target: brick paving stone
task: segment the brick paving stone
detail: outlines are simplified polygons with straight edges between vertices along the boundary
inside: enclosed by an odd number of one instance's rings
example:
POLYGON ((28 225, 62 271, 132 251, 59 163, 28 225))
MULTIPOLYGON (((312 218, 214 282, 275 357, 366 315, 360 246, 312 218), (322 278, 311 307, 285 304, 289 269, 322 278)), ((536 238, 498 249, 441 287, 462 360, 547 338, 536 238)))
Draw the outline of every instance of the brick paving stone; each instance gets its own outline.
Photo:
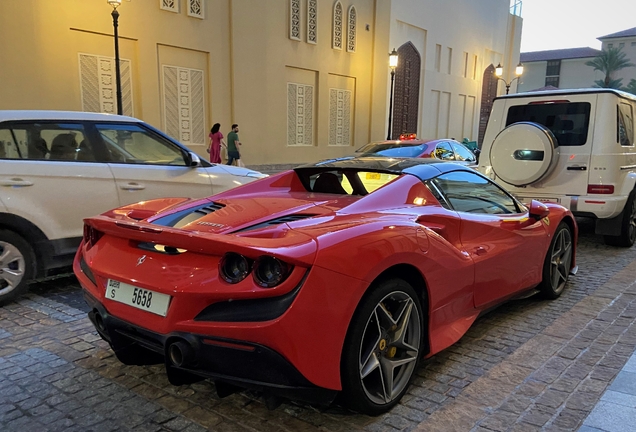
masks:
POLYGON ((87 310, 76 282, 71 278, 61 278, 36 284, 30 293, 18 302, 0 309, 0 407, 15 406, 11 410, 0 408, 0 430, 38 430, 45 425, 50 429, 77 431, 174 430, 203 431, 207 426, 220 431, 261 431, 322 430, 328 432, 351 430, 468 430, 479 431, 503 429, 504 421, 510 421, 510 431, 574 430, 636 348, 636 285, 630 285, 636 273, 636 249, 618 249, 605 246, 583 226, 579 240, 579 274, 573 278, 560 299, 551 302, 530 298, 505 304, 480 318, 460 341, 445 351, 421 362, 412 388, 400 404, 387 415, 375 418, 350 413, 335 406, 325 410, 287 403, 273 411, 268 411, 257 392, 243 392, 221 400, 216 396, 213 383, 206 381, 189 386, 174 387, 169 384, 162 366, 128 367, 120 364, 84 315, 87 310))

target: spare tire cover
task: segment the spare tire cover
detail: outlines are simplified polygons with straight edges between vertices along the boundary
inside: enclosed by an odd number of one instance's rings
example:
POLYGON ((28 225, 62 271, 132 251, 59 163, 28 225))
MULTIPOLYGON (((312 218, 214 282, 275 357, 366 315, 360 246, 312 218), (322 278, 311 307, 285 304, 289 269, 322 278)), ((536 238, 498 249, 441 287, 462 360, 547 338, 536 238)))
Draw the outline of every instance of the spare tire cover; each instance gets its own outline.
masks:
POLYGON ((559 149, 557 140, 548 128, 540 124, 529 122, 518 122, 507 127, 498 134, 494 140, 490 150, 490 164, 497 177, 509 184, 516 186, 525 186, 539 181, 549 175, 556 165, 559 158, 559 149))

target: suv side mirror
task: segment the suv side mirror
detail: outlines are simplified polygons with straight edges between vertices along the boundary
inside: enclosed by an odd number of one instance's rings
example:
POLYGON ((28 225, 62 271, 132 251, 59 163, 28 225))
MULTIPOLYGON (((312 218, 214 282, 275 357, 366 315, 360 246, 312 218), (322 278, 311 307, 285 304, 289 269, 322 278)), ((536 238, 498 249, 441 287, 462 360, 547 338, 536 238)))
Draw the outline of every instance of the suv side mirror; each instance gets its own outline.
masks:
POLYGON ((198 155, 193 152, 188 152, 188 157, 186 161, 187 165, 191 167, 197 167, 201 166, 201 161, 198 155))
POLYGON ((532 200, 530 204, 529 211, 529 215, 536 220, 541 220, 549 215, 549 208, 544 204, 536 200, 532 200))

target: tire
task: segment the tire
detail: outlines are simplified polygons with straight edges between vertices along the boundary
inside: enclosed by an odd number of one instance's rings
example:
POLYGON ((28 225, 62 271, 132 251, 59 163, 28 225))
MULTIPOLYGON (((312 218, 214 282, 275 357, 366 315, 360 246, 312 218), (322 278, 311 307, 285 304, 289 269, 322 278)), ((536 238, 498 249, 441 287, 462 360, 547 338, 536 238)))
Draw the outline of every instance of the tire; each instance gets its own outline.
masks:
POLYGON ((6 230, 0 230, 0 305, 3 305, 13 300, 27 291, 27 282, 34 278, 35 272, 35 255, 31 247, 26 240, 12 231, 6 230))
POLYGON ((343 349, 341 364, 341 374, 343 389, 341 396, 341 402, 352 410, 365 414, 375 416, 386 412, 396 405, 406 392, 422 355, 424 314, 417 293, 408 283, 400 279, 386 279, 373 287, 360 303, 351 321, 343 349), (392 318, 397 315, 397 319, 392 318))
POLYGON ((546 256, 543 267, 543 278, 538 288, 544 297, 550 299, 555 299, 559 297, 563 291, 567 282, 572 262, 573 243, 572 232, 570 228, 565 222, 561 222, 557 227, 546 256))
POLYGON ((632 190, 629 196, 623 211, 623 216, 621 222, 621 234, 618 236, 604 236, 604 241, 607 245, 622 247, 632 247, 636 241, 636 190, 632 190))

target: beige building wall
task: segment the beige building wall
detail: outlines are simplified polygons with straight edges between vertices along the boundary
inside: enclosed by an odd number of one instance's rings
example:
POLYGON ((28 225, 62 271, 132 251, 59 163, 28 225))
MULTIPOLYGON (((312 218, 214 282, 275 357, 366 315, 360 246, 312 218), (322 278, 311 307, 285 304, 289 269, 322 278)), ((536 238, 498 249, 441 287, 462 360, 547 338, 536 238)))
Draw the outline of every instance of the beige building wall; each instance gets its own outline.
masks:
MULTIPOLYGON (((602 48, 603 50, 607 49, 610 45, 615 48, 620 48, 623 53, 625 53, 627 59, 632 63, 636 64, 636 37, 628 37, 604 39, 602 42, 602 48)), ((618 71, 614 74, 614 78, 617 79, 622 78, 622 86, 627 86, 630 82, 631 79, 636 79, 636 67, 632 66, 618 71)))
MULTIPOLYGON (((478 2, 467 0, 434 0, 423 2, 416 0, 401 0, 392 2, 390 48, 398 47, 407 42, 412 42, 420 53, 422 60, 418 135, 427 138, 453 137, 459 139, 477 140, 483 73, 491 63, 495 65, 499 62, 516 66, 519 60, 520 35, 522 20, 510 14, 508 0, 482 0, 478 2)), ((388 117, 388 107, 384 114, 388 117)), ((376 130, 376 136, 381 136, 376 130)))
MULTIPOLYGON (((167 132, 205 157, 206 137, 211 125, 219 121, 226 136, 232 123, 239 123, 243 158, 248 165, 293 164, 352 154, 356 147, 386 137, 390 79, 387 56, 390 50, 410 41, 421 55, 418 136, 449 136, 476 139, 483 70, 490 64, 509 59, 511 64, 518 62, 518 30, 511 31, 508 0, 430 0, 340 0, 343 16, 343 48, 333 49, 335 1, 317 0, 316 43, 308 40, 308 0, 300 0, 300 38, 290 39, 291 0, 203 0, 204 19, 187 16, 187 0, 177 0, 178 13, 160 9, 163 0, 123 0, 119 10, 120 57, 127 64, 125 82, 127 112, 167 132), (202 100, 197 122, 180 122, 182 113, 174 109, 184 87, 192 108, 202 100), (351 5, 356 11, 356 50, 347 50, 347 26, 351 5), (182 128, 185 123, 196 124, 197 133, 182 128)), ((83 110, 97 90, 88 75, 106 79, 94 70, 113 61, 114 51, 111 7, 103 0, 3 0, 0 4, 0 59, 0 109, 83 110)), ((107 111, 103 102, 98 109, 107 111)))

